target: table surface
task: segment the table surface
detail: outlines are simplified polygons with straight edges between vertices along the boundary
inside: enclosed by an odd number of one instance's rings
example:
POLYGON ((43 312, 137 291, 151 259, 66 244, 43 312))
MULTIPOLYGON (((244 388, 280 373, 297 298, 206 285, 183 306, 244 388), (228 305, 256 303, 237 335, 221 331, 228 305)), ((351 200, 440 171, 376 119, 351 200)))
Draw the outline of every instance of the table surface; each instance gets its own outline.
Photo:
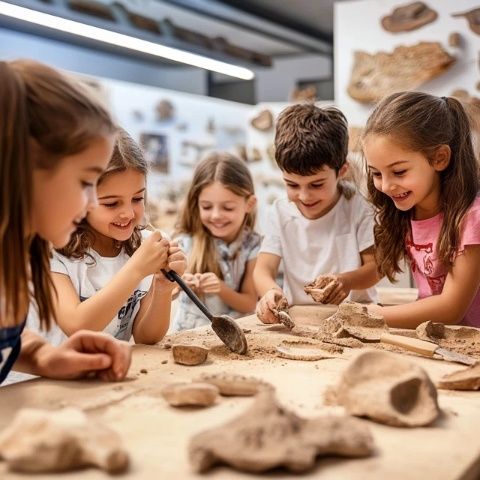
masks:
MULTIPOLYGON (((69 382, 38 379, 0 388, 0 429, 6 426, 16 411, 23 407, 55 409, 65 406, 75 406, 84 410, 91 418, 100 419, 120 434, 131 457, 131 468, 121 479, 196 479, 208 477, 218 479, 250 479, 257 476, 241 473, 227 467, 217 467, 206 475, 193 474, 187 458, 187 442, 197 432, 222 424, 243 412, 254 399, 243 397, 223 397, 212 407, 204 409, 180 409, 168 406, 159 393, 162 386, 172 382, 187 381, 202 373, 232 372, 261 378, 275 385, 280 402, 301 416, 311 417, 329 413, 342 414, 343 408, 324 405, 323 394, 328 386, 335 385, 348 360, 360 350, 346 349, 340 358, 326 359, 311 362, 282 359, 271 354, 262 356, 255 347, 246 358, 228 352, 208 328, 172 335, 171 341, 197 338, 211 349, 207 362, 193 368, 173 363, 171 350, 161 346, 135 346, 132 366, 126 382, 111 384, 90 380, 69 382)), ((318 459, 315 468, 301 478, 344 479, 431 479, 442 480, 479 478, 480 472, 480 392, 439 391, 439 403, 444 413, 432 426, 421 428, 395 428, 363 420, 370 427, 376 443, 375 455, 365 459, 318 459)), ((265 344, 274 345, 292 338, 292 334, 277 326, 262 325, 254 315, 238 320, 248 330, 247 339, 265 340, 265 344)), ((446 373, 461 369, 461 365, 405 353, 400 355, 423 367, 434 382, 446 373)), ((293 315, 299 322, 312 324, 322 321, 332 310, 327 307, 293 307, 293 315)), ((55 475, 55 479, 103 479, 111 477, 96 469, 87 469, 76 472, 55 475)), ((0 462, 0 479, 28 478, 24 475, 7 472, 5 464, 0 462)), ((268 478, 295 478, 294 474, 280 471, 261 475, 268 478)), ((52 479, 52 475, 35 475, 35 480, 52 479)))

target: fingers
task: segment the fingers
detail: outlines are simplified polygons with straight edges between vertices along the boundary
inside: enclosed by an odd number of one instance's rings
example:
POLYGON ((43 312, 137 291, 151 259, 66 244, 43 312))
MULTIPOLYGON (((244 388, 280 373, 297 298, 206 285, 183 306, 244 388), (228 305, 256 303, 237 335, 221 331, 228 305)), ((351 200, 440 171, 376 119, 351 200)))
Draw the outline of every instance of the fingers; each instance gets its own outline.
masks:
POLYGON ((112 373, 115 380, 122 380, 126 375, 131 362, 131 349, 128 343, 120 341, 109 335, 98 332, 88 331, 79 331, 70 337, 65 343, 79 354, 78 361, 85 366, 86 371, 104 370, 108 368, 112 373))

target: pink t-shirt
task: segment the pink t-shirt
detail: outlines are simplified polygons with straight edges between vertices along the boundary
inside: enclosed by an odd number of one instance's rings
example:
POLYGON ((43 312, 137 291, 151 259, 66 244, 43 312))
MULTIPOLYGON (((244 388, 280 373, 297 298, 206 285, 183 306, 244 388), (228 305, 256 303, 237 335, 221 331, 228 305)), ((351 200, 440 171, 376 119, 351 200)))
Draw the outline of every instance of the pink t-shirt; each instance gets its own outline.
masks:
MULTIPOLYGON (((439 214, 426 220, 411 220, 412 237, 407 239, 406 248, 410 261, 412 273, 419 292, 419 298, 424 298, 441 293, 449 270, 437 260, 437 242, 442 224, 443 214, 439 214)), ((464 218, 463 229, 460 239, 460 245, 457 255, 462 254, 466 246, 480 244, 480 196, 477 196, 464 218)), ((460 324, 469 326, 480 327, 480 288, 460 324)))

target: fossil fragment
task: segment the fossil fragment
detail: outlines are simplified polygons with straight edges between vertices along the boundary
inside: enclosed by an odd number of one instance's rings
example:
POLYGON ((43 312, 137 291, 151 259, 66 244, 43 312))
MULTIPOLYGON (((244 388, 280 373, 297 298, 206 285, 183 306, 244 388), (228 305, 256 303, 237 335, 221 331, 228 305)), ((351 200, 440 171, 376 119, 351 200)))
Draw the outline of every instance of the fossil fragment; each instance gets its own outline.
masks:
POLYGON ((219 390, 221 395, 228 396, 252 396, 265 389, 273 389, 272 385, 254 377, 247 377, 239 374, 221 373, 216 374, 203 374, 193 380, 196 382, 201 382, 215 385, 219 390))
POLYGON ((219 393, 219 389, 215 386, 209 383, 193 382, 191 383, 175 383, 169 384, 162 388, 161 393, 165 400, 172 406, 197 406, 204 407, 213 405, 218 397, 219 393))
POLYGON ((438 388, 442 389, 457 390, 480 390, 480 363, 477 364, 467 368, 459 370, 443 376, 438 383, 438 388))
POLYGON ((449 35, 448 42, 449 46, 452 47, 457 48, 461 46, 462 42, 462 38, 459 32, 454 32, 449 35))
POLYGON ((302 87, 295 87, 290 96, 290 102, 296 103, 303 102, 315 102, 317 99, 317 87, 313 84, 309 84, 302 87))
POLYGON ((480 35, 480 8, 476 8, 469 11, 461 13, 452 14, 453 17, 465 17, 467 20, 471 31, 479 35, 480 35))
POLYGON ((313 298, 313 300, 319 303, 325 303, 329 296, 335 289, 338 285, 337 277, 334 275, 320 275, 313 281, 305 285, 304 288, 305 293, 313 298))
POLYGON ((364 457, 372 454, 374 446, 373 439, 367 426, 356 419, 348 417, 328 416, 306 419, 298 416, 279 405, 272 392, 263 392, 248 410, 233 420, 219 427, 199 433, 192 438, 189 445, 189 456, 190 462, 196 472, 204 472, 217 464, 227 464, 238 470, 257 473, 266 471, 276 467, 284 467, 293 472, 302 472, 310 469, 314 466, 316 457, 330 455, 350 457, 364 457))
POLYGON ((341 353, 343 349, 332 344, 325 344, 328 348, 322 348, 322 344, 317 344, 305 341, 304 342, 294 341, 284 341, 276 347, 277 355, 279 357, 293 360, 314 361, 329 358, 335 358, 336 355, 332 354, 333 347, 337 349, 337 352, 341 353))
POLYGON ((251 125, 258 130, 263 131, 269 131, 273 126, 273 116, 270 110, 264 109, 255 116, 251 121, 251 125))
POLYGON ((175 362, 184 365, 190 365, 188 366, 198 365, 206 361, 208 355, 209 349, 202 346, 197 345, 193 345, 175 344, 172 348, 173 357, 175 362))
POLYGON ((454 64, 455 58, 445 51, 438 42, 421 42, 412 46, 399 46, 391 53, 381 52, 374 54, 358 51, 354 52, 354 63, 348 89, 349 95, 357 101, 365 103, 373 103, 392 93, 402 91, 415 89, 424 83, 442 74, 454 64))
MULTIPOLYGON (((288 302, 286 298, 280 294, 275 293, 275 297, 276 307, 271 310, 272 312, 279 322, 286 326, 290 330, 294 328, 295 324, 289 313, 289 309, 288 302)), ((258 315, 259 319, 263 321, 262 315, 258 315)))
POLYGON ((438 16, 437 12, 431 9, 424 2, 415 2, 395 8, 391 14, 382 18, 381 23, 384 29, 393 33, 411 31, 419 28, 436 20, 438 16))
POLYGON ((431 380, 423 369, 397 355, 380 351, 368 350, 359 354, 345 369, 337 386, 329 389, 326 398, 329 403, 343 405, 349 414, 368 417, 377 422, 393 426, 410 427, 429 425, 438 417, 440 411, 437 401, 437 391, 431 380))
POLYGON ((336 329, 332 336, 339 338, 344 338, 353 337, 361 340, 370 341, 378 341, 383 333, 388 332, 388 328, 383 317, 383 316, 374 313, 370 313, 365 305, 353 302, 343 302, 338 309, 327 321, 332 327, 336 329))
POLYGON ((166 99, 161 99, 157 104, 155 108, 156 117, 157 121, 165 121, 171 119, 174 115, 174 110, 175 110, 173 105, 170 101, 166 99))
POLYGON ((99 422, 90 419, 80 410, 72 408, 66 408, 58 411, 49 411, 34 409, 23 409, 18 412, 11 422, 0 434, 0 457, 6 461, 9 469, 14 471, 35 473, 46 472, 60 472, 78 469, 89 466, 94 466, 111 473, 120 473, 127 470, 129 462, 128 454, 121 445, 121 439, 117 433, 99 422))

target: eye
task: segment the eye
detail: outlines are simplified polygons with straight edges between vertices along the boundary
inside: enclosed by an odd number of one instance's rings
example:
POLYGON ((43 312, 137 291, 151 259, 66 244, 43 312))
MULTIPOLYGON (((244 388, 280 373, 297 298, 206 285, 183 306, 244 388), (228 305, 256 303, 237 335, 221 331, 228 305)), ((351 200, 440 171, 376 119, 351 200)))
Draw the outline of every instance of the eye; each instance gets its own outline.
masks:
POLYGON ((95 183, 85 181, 81 181, 82 188, 86 189, 89 188, 93 188, 95 187, 95 183))
POLYGON ((319 189, 323 187, 325 185, 323 184, 312 184, 311 187, 315 189, 319 189))
POLYGON ((406 172, 406 170, 403 170, 394 172, 393 171, 394 175, 399 176, 403 176, 406 172))
POLYGON ((104 206, 108 208, 113 208, 117 206, 118 204, 118 202, 114 202, 110 203, 106 203, 101 205, 104 206))
POLYGON ((230 211, 229 212, 234 210, 234 208, 232 207, 224 207, 225 212, 226 211, 230 211))
POLYGON ((371 174, 374 178, 379 178, 377 179, 381 178, 381 173, 379 172, 371 172, 373 171, 370 172, 371 174))
POLYGON ((290 184, 288 183, 286 184, 288 188, 296 188, 299 186, 295 184, 290 184))
POLYGON ((144 199, 144 197, 136 197, 138 198, 133 198, 133 202, 138 203, 142 202, 144 199))
POLYGON ((200 208, 203 210, 207 210, 211 209, 211 206, 208 206, 200 205, 200 208))

